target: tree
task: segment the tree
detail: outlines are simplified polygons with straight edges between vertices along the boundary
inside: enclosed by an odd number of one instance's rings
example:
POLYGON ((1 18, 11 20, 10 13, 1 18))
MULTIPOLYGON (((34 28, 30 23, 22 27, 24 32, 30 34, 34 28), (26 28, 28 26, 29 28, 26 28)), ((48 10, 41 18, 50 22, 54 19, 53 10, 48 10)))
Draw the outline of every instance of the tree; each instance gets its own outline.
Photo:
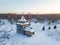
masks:
POLYGON ((52 24, 50 23, 49 21, 48 25, 52 24))
POLYGON ((49 29, 51 29, 50 25, 48 28, 49 29))
POLYGON ((55 24, 54 29, 56 29, 57 28, 55 24))
POLYGON ((43 26, 42 30, 44 31, 45 30, 45 26, 43 26))

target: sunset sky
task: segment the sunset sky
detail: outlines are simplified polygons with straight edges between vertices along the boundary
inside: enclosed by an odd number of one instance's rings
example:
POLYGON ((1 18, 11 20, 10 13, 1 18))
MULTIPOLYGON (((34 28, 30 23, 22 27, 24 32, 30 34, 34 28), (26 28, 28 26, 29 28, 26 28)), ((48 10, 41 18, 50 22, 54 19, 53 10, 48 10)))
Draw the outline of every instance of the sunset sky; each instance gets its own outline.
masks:
POLYGON ((36 13, 42 14, 51 13, 60 13, 60 0, 0 0, 0 13, 22 13, 22 12, 26 13, 30 12, 35 14, 36 13))

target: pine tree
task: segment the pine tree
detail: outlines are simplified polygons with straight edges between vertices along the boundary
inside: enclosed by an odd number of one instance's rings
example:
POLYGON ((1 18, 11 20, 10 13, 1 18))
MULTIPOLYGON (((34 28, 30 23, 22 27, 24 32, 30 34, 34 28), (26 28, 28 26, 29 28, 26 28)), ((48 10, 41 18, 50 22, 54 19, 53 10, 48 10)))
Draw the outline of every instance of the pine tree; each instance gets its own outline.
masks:
POLYGON ((49 29, 51 29, 50 25, 48 28, 49 29))
POLYGON ((43 26, 42 30, 44 31, 45 30, 45 26, 43 26))
POLYGON ((56 29, 57 28, 55 24, 54 29, 56 29))
POLYGON ((49 21, 48 25, 52 24, 50 23, 49 21))

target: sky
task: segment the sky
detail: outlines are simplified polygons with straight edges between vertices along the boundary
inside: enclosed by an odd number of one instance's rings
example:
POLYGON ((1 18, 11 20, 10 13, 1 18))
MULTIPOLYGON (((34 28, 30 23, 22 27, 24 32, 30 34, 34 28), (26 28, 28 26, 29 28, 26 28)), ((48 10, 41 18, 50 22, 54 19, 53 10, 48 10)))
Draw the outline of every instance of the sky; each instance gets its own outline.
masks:
POLYGON ((28 13, 28 12, 36 14, 37 13, 42 14, 55 13, 60 13, 60 0, 0 0, 0 13, 20 13, 25 12, 23 13, 28 13))

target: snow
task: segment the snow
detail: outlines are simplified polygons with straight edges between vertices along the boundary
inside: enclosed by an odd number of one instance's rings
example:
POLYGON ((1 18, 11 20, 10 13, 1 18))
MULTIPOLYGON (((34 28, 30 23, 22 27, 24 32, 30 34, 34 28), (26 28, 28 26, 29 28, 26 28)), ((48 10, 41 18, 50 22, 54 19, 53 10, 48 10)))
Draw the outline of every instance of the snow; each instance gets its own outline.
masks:
POLYGON ((15 24, 23 25, 28 24, 29 24, 29 22, 21 23, 19 22, 15 24))
POLYGON ((36 22, 38 21, 34 18, 30 20, 32 21, 30 22, 36 22))
POLYGON ((30 32, 35 32, 34 29, 30 29, 30 32))
POLYGON ((38 22, 38 23, 31 22, 30 28, 31 27, 35 30, 35 34, 31 37, 26 37, 28 36, 21 34, 19 34, 15 31, 18 31, 16 29, 16 25, 15 24, 11 25, 7 20, 5 25, 1 25, 0 28, 1 31, 2 29, 6 31, 10 34, 9 39, 3 39, 5 38, 0 39, 0 44, 1 45, 5 44, 6 45, 60 45, 60 24, 57 24, 57 29, 53 29, 54 25, 50 24, 52 25, 49 25, 46 23, 42 23, 38 22), (45 26, 45 31, 42 31, 42 27, 45 26), (49 31, 48 27, 50 26, 51 28, 49 31), (1 40, 6 40, 4 41, 6 42, 2 41, 1 43, 1 40))
POLYGON ((24 23, 23 23, 17 23, 15 24, 24 25, 24 23))

